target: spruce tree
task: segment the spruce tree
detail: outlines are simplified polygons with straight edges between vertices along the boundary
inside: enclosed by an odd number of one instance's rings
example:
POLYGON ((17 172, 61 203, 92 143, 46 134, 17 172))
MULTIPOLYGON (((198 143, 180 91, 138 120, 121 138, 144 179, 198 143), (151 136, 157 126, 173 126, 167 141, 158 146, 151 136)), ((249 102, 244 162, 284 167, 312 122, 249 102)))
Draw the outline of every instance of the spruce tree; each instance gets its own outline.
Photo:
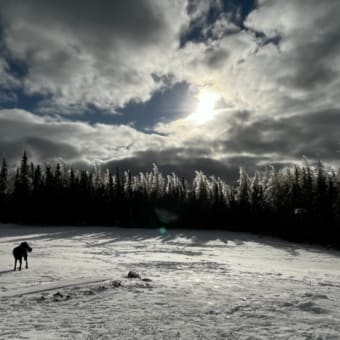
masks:
POLYGON ((236 198, 239 203, 240 206, 244 207, 248 207, 250 199, 250 181, 247 173, 244 168, 240 167, 240 176, 238 182, 238 187, 237 191, 236 198))
POLYGON ((34 192, 39 192, 41 189, 43 181, 42 177, 42 173, 40 165, 37 165, 37 166, 34 171, 33 179, 32 188, 34 192))
POLYGON ((7 163, 5 159, 3 159, 2 162, 0 173, 0 196, 3 197, 7 194, 8 184, 8 168, 7 163))
POLYGON ((28 162, 28 158, 26 152, 25 150, 21 161, 20 172, 20 181, 21 191, 22 195, 27 195, 29 191, 30 187, 30 167, 28 162))

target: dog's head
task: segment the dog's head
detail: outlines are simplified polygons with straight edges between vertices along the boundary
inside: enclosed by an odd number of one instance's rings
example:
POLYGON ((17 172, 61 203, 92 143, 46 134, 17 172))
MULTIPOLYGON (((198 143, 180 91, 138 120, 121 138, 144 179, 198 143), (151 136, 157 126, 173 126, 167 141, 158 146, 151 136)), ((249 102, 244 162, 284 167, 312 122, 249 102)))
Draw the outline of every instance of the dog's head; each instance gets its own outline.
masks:
POLYGON ((27 242, 22 242, 20 246, 27 250, 29 252, 33 251, 32 250, 32 249, 28 244, 27 242))

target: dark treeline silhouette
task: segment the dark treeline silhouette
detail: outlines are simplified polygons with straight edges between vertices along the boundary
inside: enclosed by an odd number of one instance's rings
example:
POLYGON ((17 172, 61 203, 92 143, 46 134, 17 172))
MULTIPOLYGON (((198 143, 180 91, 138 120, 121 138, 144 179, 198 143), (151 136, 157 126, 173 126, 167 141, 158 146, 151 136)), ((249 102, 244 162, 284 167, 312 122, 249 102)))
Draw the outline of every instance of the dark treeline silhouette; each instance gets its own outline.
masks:
POLYGON ((164 176, 155 165, 150 173, 133 174, 128 171, 121 173, 117 168, 115 172, 98 170, 90 171, 69 169, 59 163, 53 167, 47 164, 43 166, 30 163, 25 152, 19 166, 13 171, 9 171, 6 160, 2 161, 0 172, 0 221, 27 224, 62 225, 103 225, 153 227, 219 228, 228 230, 270 234, 298 241, 309 241, 340 246, 340 174, 326 169, 321 163, 313 167, 305 161, 304 166, 293 166, 278 170, 273 167, 249 177, 245 170, 241 168, 239 179, 235 185, 228 184, 220 178, 206 176, 203 172, 197 170, 192 184, 174 174, 164 176))

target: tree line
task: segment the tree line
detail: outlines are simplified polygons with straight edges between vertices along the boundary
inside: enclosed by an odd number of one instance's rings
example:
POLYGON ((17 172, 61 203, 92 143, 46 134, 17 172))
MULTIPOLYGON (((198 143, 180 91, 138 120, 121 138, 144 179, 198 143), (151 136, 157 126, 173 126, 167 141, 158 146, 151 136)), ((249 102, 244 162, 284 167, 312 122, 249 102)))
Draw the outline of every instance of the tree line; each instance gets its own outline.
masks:
POLYGON ((202 171, 196 171, 192 183, 174 174, 163 175, 155 164, 150 172, 133 174, 129 171, 111 170, 75 170, 57 162, 56 166, 33 164, 25 152, 18 167, 10 171, 4 158, 0 170, 0 221, 27 224, 60 225, 94 225, 152 227, 162 227, 220 229, 270 234, 298 241, 309 241, 340 246, 340 173, 325 168, 321 162, 311 167, 306 160, 302 166, 294 165, 280 169, 269 167, 264 171, 257 171, 252 177, 241 167, 238 181, 233 184, 227 183, 219 177, 205 175, 202 171))

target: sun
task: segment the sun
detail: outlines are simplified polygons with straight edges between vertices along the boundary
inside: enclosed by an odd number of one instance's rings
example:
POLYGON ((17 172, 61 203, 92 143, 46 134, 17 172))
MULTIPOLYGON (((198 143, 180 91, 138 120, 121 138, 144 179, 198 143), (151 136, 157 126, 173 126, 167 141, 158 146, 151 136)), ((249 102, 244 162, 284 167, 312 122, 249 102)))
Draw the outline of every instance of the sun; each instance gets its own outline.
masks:
POLYGON ((216 105, 217 101, 219 97, 217 93, 207 90, 201 90, 198 96, 198 103, 195 111, 188 117, 189 119, 194 121, 199 124, 201 124, 205 123, 210 120, 216 115, 216 111, 214 109, 216 105))

